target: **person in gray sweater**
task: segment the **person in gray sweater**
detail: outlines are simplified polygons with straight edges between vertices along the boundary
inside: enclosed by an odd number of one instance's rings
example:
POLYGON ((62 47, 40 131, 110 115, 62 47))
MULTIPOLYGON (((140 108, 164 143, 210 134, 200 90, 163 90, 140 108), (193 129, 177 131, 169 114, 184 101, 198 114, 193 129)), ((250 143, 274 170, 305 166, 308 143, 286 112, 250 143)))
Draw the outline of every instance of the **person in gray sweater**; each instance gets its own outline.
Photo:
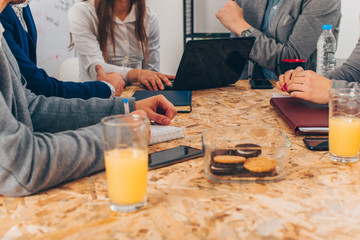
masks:
POLYGON ((312 71, 305 71, 300 67, 294 70, 289 71, 279 77, 279 82, 277 82, 277 88, 290 93, 291 96, 304 99, 312 102, 324 104, 328 103, 329 99, 329 90, 332 88, 360 88, 360 38, 358 43, 350 56, 342 66, 332 71, 326 76, 322 76, 312 71))
MULTIPOLYGON (((13 196, 24 196, 36 193, 64 182, 83 177, 104 169, 104 153, 102 131, 99 121, 105 116, 124 113, 123 98, 104 99, 94 98, 87 100, 37 96, 25 88, 26 80, 22 78, 16 61, 2 36, 3 28, 0 23, 0 150, 0 195, 13 196)), ((133 98, 129 99, 130 111, 139 110, 135 113, 146 114, 151 120, 167 125, 176 114, 176 108, 162 96, 155 97, 136 102, 133 98), (156 113, 156 111, 164 113, 164 115, 156 113)), ((9 0, 0 0, 0 13, 4 8, 9 0)))
POLYGON ((277 79, 281 72, 280 65, 282 59, 303 59, 307 60, 306 70, 316 70, 316 47, 318 38, 322 31, 322 24, 333 25, 335 38, 338 36, 341 13, 341 0, 299 0, 295 1, 287 0, 237 0, 235 1, 228 1, 223 8, 219 10, 216 16, 225 27, 232 32, 232 37, 256 37, 254 45, 250 54, 250 60, 240 79, 277 79))

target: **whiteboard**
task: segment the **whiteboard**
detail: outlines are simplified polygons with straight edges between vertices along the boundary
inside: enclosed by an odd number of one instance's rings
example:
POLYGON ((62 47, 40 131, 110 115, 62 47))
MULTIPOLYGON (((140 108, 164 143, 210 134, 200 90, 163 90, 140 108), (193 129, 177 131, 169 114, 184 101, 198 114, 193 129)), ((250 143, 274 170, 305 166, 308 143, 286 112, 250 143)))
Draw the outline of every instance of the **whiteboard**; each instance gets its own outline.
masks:
POLYGON ((74 51, 69 52, 68 48, 70 41, 67 13, 68 9, 74 4, 74 0, 33 0, 30 2, 30 6, 37 28, 38 35, 37 48, 37 63, 39 67, 44 69, 51 76, 58 78, 58 73, 60 65, 67 58, 75 56, 74 51))

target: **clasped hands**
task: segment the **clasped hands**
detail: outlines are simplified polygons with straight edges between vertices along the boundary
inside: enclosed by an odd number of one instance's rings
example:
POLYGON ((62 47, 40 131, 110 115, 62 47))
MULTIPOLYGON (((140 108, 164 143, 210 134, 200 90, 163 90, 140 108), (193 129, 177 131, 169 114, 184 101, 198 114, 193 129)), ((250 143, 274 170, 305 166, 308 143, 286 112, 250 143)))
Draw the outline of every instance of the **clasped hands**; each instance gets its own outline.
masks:
POLYGON ((306 72, 303 68, 299 67, 294 70, 287 71, 285 74, 279 76, 279 80, 276 84, 277 88, 285 92, 289 93, 293 97, 300 98, 309 101, 321 104, 327 104, 329 101, 329 91, 331 88, 331 80, 318 74, 313 71, 306 70, 306 72))

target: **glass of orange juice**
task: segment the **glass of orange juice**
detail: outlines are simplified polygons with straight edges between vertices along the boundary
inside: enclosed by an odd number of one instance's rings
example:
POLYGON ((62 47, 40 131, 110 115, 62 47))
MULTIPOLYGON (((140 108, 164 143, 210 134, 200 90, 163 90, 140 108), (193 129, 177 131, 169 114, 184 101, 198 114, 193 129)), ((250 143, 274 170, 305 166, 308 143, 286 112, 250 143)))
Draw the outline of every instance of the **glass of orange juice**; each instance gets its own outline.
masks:
POLYGON ((101 120, 103 125, 104 147, 105 145, 104 153, 105 167, 110 205, 111 210, 118 212, 131 212, 140 209, 146 205, 147 201, 147 183, 148 161, 148 148, 149 126, 149 121, 147 117, 138 115, 132 115, 127 114, 123 115, 117 115, 106 117, 101 120))
POLYGON ((349 163, 359 161, 360 143, 360 90, 348 88, 346 89, 330 89, 329 114, 329 149, 330 159, 337 162, 349 163))

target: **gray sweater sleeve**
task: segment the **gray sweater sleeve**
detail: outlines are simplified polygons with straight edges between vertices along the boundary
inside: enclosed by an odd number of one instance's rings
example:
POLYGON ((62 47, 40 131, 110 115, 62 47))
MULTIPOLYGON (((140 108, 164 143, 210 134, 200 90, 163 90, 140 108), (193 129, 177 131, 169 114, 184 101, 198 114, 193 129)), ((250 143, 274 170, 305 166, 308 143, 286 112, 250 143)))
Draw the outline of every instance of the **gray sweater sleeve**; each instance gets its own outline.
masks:
POLYGON ((333 87, 345 87, 345 85, 349 86, 347 87, 354 86, 358 86, 360 82, 360 38, 355 48, 348 59, 347 60, 342 66, 329 73, 327 76, 329 79, 333 79, 333 87), (347 84, 343 83, 343 81, 336 81, 339 80, 345 80, 348 82, 347 84))
MULTIPOLYGON (((101 125, 97 124, 72 131, 65 131, 56 133, 34 132, 27 126, 15 119, 5 102, 2 94, 0 91, 0 126, 7 126, 0 129, 0 194, 10 196, 23 196, 32 194, 70 180, 76 179, 104 169, 102 132, 101 125)), ((49 131, 53 128, 58 131, 68 128, 73 129, 93 123, 98 122, 101 117, 107 115, 121 113, 122 99, 117 99, 105 101, 94 99, 88 101, 76 100, 65 101, 55 98, 47 101, 42 97, 33 97, 30 105, 35 128, 49 131), (74 114, 66 115, 66 108, 73 109, 74 114), (91 113, 92 109, 96 113, 91 113), (60 114, 55 114, 58 110, 60 114), (73 107, 78 104, 77 108, 73 107), (43 109, 51 109, 51 111, 43 109)))
MULTIPOLYGON (((31 116, 34 131, 47 132, 53 132, 51 133, 67 130, 73 130, 95 124, 100 122, 101 118, 110 115, 124 113, 124 107, 123 102, 124 98, 116 97, 112 99, 108 99, 92 98, 88 100, 78 99, 66 99, 55 97, 49 97, 37 96, 26 89, 27 98, 29 103, 28 106, 31 116)), ((129 106, 132 111, 134 108, 134 98, 129 98, 129 106)))
POLYGON ((360 88, 360 83, 358 82, 349 82, 345 80, 332 80, 332 88, 360 88))

